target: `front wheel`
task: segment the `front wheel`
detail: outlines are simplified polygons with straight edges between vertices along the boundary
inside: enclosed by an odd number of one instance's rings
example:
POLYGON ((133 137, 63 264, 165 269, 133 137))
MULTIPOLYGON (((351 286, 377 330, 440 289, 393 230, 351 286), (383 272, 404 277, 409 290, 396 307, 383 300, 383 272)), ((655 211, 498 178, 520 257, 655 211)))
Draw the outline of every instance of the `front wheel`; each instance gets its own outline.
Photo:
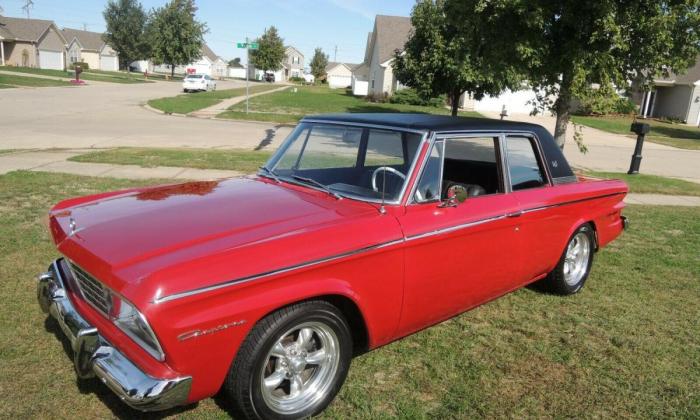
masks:
POLYGON ((292 419, 309 417, 320 413, 332 401, 344 382, 350 363, 352 351, 352 340, 348 325, 340 311, 334 306, 324 301, 309 301, 284 308, 266 317, 255 326, 241 346, 228 374, 224 387, 225 394, 233 401, 235 412, 243 418, 271 418, 292 419))
POLYGON ((595 247, 595 238, 594 233, 590 225, 586 224, 579 227, 570 238, 557 266, 544 280, 545 285, 554 293, 562 295, 570 295, 578 292, 583 286, 589 275, 592 264, 595 247))

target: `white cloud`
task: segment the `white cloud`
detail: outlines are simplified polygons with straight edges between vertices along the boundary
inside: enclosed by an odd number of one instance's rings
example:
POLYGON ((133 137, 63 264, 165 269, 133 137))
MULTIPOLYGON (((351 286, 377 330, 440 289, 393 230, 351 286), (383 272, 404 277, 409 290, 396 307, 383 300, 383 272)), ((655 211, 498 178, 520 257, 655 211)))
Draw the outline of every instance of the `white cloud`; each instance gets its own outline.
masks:
POLYGON ((376 13, 368 7, 366 3, 360 0, 329 0, 329 2, 337 7, 347 11, 361 16, 371 21, 373 21, 375 17, 376 13))

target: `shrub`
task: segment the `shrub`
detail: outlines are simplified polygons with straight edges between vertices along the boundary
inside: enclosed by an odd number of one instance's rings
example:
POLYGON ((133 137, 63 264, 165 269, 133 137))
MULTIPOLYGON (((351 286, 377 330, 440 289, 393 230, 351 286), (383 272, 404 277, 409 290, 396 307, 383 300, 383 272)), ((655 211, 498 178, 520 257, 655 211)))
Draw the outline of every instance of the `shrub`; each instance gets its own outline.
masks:
POLYGON ((290 82, 299 83, 305 83, 305 79, 303 77, 293 76, 294 77, 290 77, 289 80, 290 82))
POLYGON ((80 66, 82 69, 83 70, 89 70, 89 66, 88 63, 84 62, 75 62, 71 64, 70 63, 69 69, 74 70, 76 66, 80 66))
POLYGON ((614 112, 618 114, 632 115, 637 113, 637 105, 628 98, 619 98, 614 107, 614 112))
POLYGON ((389 99, 389 102, 397 104, 403 104, 425 106, 439 107, 444 106, 446 97, 442 96, 435 98, 431 98, 427 99, 420 96, 414 89, 409 88, 405 88, 395 92, 389 99))
POLYGON ((388 94, 386 93, 369 93, 367 96, 367 100, 370 102, 379 103, 383 103, 387 102, 388 98, 388 94))

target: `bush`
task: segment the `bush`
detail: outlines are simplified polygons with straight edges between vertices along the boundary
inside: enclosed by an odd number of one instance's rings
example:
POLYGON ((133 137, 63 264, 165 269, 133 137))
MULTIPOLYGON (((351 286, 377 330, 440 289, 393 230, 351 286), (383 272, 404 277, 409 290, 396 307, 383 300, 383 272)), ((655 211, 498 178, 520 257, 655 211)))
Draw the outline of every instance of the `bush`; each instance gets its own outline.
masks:
POLYGON ((388 94, 386 93, 369 93, 367 96, 367 100, 370 102, 379 103, 383 103, 387 102, 388 98, 388 94))
POLYGON ((446 97, 442 96, 435 98, 426 99, 420 96, 414 89, 409 88, 405 88, 395 92, 389 99, 389 103, 400 104, 426 106, 439 107, 444 106, 446 97))
POLYGON ((614 107, 614 112, 618 114, 633 115, 637 113, 637 105, 628 98, 619 98, 614 107))
POLYGON ((83 70, 89 70, 89 66, 88 63, 84 62, 76 62, 71 64, 70 64, 69 68, 70 70, 74 70, 76 66, 80 66, 82 69, 83 70))
POLYGON ((303 77, 294 76, 287 79, 291 82, 298 83, 305 83, 305 79, 303 77))

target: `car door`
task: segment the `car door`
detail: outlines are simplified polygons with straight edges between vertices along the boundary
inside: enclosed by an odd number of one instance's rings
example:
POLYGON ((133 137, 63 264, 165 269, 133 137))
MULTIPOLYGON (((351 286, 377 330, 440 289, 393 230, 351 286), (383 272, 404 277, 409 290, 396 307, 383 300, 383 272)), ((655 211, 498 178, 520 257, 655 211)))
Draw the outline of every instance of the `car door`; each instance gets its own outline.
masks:
POLYGON ((571 217, 566 216, 568 209, 558 206, 560 194, 553 185, 547 172, 537 137, 531 134, 506 135, 505 143, 507 171, 507 183, 513 197, 517 200, 519 209, 522 215, 519 219, 523 258, 519 277, 526 283, 545 275, 559 259, 572 222, 571 217))
POLYGON ((405 236, 405 280, 404 301, 399 334, 407 334, 459 313, 509 291, 517 282, 514 277, 519 271, 517 208, 517 201, 506 192, 502 158, 502 136, 497 133, 492 135, 465 135, 437 138, 424 162, 421 174, 405 213, 398 217, 405 236), (463 184, 472 195, 460 204, 446 205, 444 200, 446 186, 463 184))

